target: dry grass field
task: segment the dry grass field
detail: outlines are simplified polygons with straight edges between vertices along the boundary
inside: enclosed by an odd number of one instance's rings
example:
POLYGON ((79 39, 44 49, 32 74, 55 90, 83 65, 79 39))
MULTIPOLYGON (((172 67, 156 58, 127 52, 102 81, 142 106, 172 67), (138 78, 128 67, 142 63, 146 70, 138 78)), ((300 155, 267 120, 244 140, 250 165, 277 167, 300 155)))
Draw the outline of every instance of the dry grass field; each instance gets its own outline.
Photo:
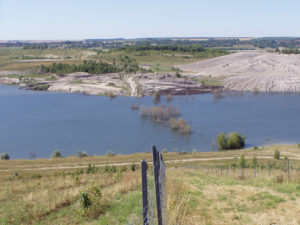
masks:
MULTIPOLYGON (((200 153, 163 153, 167 167, 166 175, 167 211, 169 224, 300 224, 300 148, 297 144, 293 146, 273 146, 242 150, 200 153), (246 167, 242 177, 242 170, 239 165, 241 155, 245 155, 246 167), (257 159, 257 177, 255 177, 252 163, 254 155, 257 159), (287 176, 285 156, 290 159, 290 174, 287 176), (281 154, 281 160, 273 159, 275 150, 279 150, 281 154), (270 178, 268 174, 268 163, 270 159, 272 167, 270 178), (236 170, 231 166, 236 163, 236 170)), ((142 207, 141 190, 140 159, 148 159, 148 178, 154 214, 155 219, 155 201, 154 197, 152 157, 150 153, 140 153, 132 155, 94 156, 80 158, 74 157, 51 159, 19 160, 0 160, 0 224, 141 224, 141 211, 142 207), (89 195, 89 204, 83 200, 89 195)))

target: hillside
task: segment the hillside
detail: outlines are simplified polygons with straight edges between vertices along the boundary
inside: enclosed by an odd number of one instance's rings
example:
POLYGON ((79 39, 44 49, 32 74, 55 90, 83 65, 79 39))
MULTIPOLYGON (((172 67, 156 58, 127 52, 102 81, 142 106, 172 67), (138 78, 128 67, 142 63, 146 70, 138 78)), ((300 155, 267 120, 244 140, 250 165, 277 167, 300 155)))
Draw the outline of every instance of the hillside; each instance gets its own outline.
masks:
POLYGON ((177 66, 188 75, 195 76, 209 76, 221 78, 226 88, 238 91, 251 91, 274 92, 300 92, 300 63, 299 65, 300 55, 292 55, 265 52, 263 51, 246 51, 244 52, 237 52, 237 53, 205 60, 185 65, 177 66))

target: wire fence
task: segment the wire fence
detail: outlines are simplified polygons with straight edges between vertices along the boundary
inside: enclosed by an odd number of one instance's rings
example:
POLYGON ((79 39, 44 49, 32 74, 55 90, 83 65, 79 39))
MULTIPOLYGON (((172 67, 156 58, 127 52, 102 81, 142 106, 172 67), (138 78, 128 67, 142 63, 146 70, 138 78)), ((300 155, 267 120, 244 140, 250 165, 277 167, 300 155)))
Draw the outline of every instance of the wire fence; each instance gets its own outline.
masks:
MULTIPOLYGON (((127 223, 131 225, 139 224, 150 225, 156 224, 161 225, 168 225, 167 197, 165 184, 166 172, 166 166, 162 154, 157 151, 155 146, 152 147, 153 157, 153 171, 148 171, 148 165, 145 159, 141 161, 142 184, 142 198, 143 206, 139 215, 132 221, 127 223), (151 178, 149 183, 147 177, 147 175, 151 178)), ((265 179, 267 178, 272 179, 274 178, 276 182, 280 183, 284 180, 293 180, 299 179, 298 172, 293 166, 288 158, 285 161, 285 166, 280 168, 275 165, 274 162, 268 161, 267 166, 253 164, 251 167, 249 165, 237 166, 237 164, 225 165, 211 165, 187 166, 187 168, 200 169, 202 173, 209 175, 229 177, 233 177, 239 179, 265 179)))
POLYGON ((168 224, 167 200, 165 184, 165 180, 166 168, 164 160, 162 155, 157 151, 155 146, 152 147, 153 153, 153 172, 149 172, 149 175, 153 175, 154 182, 148 182, 147 174, 148 166, 146 160, 142 160, 141 164, 142 190, 142 202, 143 206, 141 211, 139 215, 134 219, 128 222, 128 225, 133 225, 138 224, 142 221, 144 225, 154 225, 152 224, 164 225, 168 224))
POLYGON ((209 175, 234 177, 240 179, 274 179, 278 183, 285 181, 283 180, 290 181, 299 181, 300 177, 299 170, 291 164, 289 159, 285 159, 279 163, 285 165, 278 165, 273 161, 269 160, 266 165, 256 165, 238 166, 234 164, 232 165, 213 165, 187 166, 187 168, 196 169, 200 169, 204 173, 209 175))

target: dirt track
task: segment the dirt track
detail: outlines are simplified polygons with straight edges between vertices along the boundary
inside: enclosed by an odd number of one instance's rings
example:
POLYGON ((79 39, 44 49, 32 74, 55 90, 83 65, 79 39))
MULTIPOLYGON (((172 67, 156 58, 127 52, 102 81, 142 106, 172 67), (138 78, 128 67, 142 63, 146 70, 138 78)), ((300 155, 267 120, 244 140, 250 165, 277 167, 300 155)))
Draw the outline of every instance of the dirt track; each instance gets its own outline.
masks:
POLYGON ((266 92, 300 92, 300 55, 290 55, 273 53, 256 51, 249 51, 245 52, 240 52, 229 55, 223 56, 185 65, 177 66, 188 75, 195 76, 195 75, 202 76, 223 77, 225 88, 240 91, 252 91, 256 90, 266 92))
MULTIPOLYGON (((31 168, 33 167, 16 167, 12 169, 6 169, 0 170, 0 172, 19 171, 33 171, 50 170, 71 169, 80 169, 85 168, 89 165, 82 165, 66 166, 60 165, 62 166, 47 166, 37 167, 31 168)), ((204 158, 184 159, 180 159, 166 160, 165 163, 183 163, 187 162, 208 161, 228 160, 232 160, 236 158, 237 157, 229 156, 231 157, 220 157, 204 158)), ((126 162, 124 163, 106 163, 96 164, 93 166, 98 167, 104 167, 108 165, 111 166, 128 166, 134 164, 132 163, 138 164, 141 162, 126 162)), ((257 156, 257 159, 273 159, 273 157, 269 156, 257 156)), ((290 160, 300 160, 300 158, 298 157, 291 157, 290 160)), ((247 157, 247 156, 244 158, 248 159, 252 159, 252 157, 247 157)), ((152 161, 148 161, 149 164, 153 163, 152 161)))

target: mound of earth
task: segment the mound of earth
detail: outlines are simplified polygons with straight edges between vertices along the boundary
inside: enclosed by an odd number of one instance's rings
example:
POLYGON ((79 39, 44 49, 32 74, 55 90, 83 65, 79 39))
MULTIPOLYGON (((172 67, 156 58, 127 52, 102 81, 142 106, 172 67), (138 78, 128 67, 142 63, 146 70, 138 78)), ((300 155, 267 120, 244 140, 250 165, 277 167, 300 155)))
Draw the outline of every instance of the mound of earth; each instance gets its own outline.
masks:
POLYGON ((185 65, 177 66, 188 75, 195 77, 196 76, 209 76, 223 78, 225 88, 240 91, 252 91, 275 92, 300 92, 300 55, 290 55, 257 51, 248 51, 246 52, 240 52, 228 55, 210 59, 185 65))

